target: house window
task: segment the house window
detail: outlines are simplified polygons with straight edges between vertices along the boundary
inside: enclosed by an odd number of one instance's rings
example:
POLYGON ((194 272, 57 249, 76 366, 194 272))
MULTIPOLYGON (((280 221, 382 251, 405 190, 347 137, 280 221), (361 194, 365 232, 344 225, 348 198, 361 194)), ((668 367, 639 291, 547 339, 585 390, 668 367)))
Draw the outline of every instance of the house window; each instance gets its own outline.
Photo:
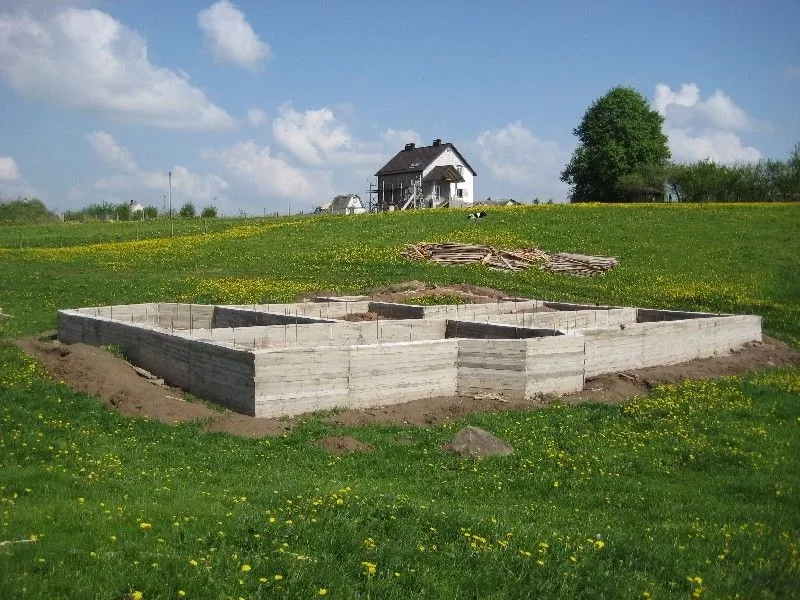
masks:
POLYGON ((462 198, 466 196, 466 190, 462 189, 463 188, 458 188, 456 191, 456 195, 458 198, 462 198))
POLYGON ((463 166, 461 165, 457 165, 456 168, 459 174, 463 174, 463 166))

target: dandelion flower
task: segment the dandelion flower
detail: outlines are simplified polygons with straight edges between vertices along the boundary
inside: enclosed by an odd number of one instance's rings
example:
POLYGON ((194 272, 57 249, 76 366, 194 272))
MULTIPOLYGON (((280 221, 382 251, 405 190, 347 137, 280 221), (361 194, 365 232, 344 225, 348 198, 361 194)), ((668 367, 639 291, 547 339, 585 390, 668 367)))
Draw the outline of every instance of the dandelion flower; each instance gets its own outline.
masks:
POLYGON ((317 594, 319 596, 323 596, 327 595, 328 591, 326 588, 319 588, 317 594))
POLYGON ((241 571, 244 572, 248 572, 251 570, 251 566, 248 564, 244 564, 243 566, 242 564, 241 571))
POLYGON ((130 598, 132 600, 142 600, 143 598, 143 593, 140 591, 135 591, 131 593, 130 598))

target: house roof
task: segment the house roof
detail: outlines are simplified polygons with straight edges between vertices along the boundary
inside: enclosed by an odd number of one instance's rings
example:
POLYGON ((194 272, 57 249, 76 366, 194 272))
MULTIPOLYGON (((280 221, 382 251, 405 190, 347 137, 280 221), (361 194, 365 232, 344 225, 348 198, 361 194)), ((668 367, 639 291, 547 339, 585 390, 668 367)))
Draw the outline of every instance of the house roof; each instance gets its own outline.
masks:
POLYGON ((459 158, 466 167, 471 171, 473 175, 478 175, 471 166, 470 166, 453 144, 449 143, 440 143, 442 144, 421 147, 408 150, 402 150, 398 153, 376 173, 376 176, 393 174, 421 172, 447 149, 451 149, 459 158))
POLYGON ((443 180, 458 183, 466 181, 453 165, 440 165, 433 168, 423 179, 425 181, 439 181, 443 180))

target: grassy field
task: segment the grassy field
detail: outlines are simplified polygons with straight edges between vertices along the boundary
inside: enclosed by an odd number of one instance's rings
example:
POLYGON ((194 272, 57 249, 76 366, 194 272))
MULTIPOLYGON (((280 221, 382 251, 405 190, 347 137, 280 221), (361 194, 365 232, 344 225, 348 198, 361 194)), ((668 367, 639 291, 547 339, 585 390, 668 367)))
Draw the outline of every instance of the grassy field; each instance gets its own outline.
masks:
MULTIPOLYGON (((250 440, 202 432, 201 424, 174 426, 127 419, 42 374, 33 362, 5 341, 0 345, 0 597, 69 598, 494 598, 783 598, 796 597, 800 580, 800 369, 774 370, 717 381, 663 387, 624 406, 552 406, 528 413, 476 415, 446 426, 427 428, 378 426, 339 428, 311 416, 281 438, 250 440), (463 423, 487 428, 516 447, 512 457, 474 462, 457 459, 440 448, 463 423), (376 447, 374 453, 333 457, 311 442, 336 433, 350 435, 376 447)), ((168 222, 0 228, 0 307, 14 317, 0 321, 5 337, 29 334, 54 326, 57 307, 152 301, 243 302, 284 301, 315 290, 358 292, 377 285, 407 280, 485 285, 538 298, 763 314, 767 331, 800 348, 800 207, 788 205, 550 206, 491 211, 487 220, 467 221, 464 213, 449 211, 383 215, 180 222, 171 238, 168 222), (404 243, 441 240, 487 243, 507 248, 540 245, 544 250, 616 255, 622 265, 606 276, 589 280, 538 272, 498 273, 479 267, 437 267, 398 258, 404 243)))

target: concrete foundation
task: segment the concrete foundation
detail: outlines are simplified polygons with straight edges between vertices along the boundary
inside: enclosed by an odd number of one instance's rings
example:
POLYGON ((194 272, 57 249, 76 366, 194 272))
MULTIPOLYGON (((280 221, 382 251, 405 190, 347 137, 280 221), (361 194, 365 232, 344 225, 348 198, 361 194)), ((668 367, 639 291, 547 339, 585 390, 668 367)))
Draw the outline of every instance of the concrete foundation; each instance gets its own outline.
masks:
POLYGON ((500 394, 509 398, 528 398, 547 393, 568 393, 581 390, 587 377, 662 364, 673 364, 726 352, 761 338, 761 319, 757 316, 712 314, 543 302, 537 300, 426 307, 361 300, 332 301, 242 306, 219 306, 188 304, 145 304, 83 308, 58 311, 60 341, 119 346, 131 362, 162 377, 167 382, 246 414, 270 418, 341 407, 372 407, 443 395, 500 394), (357 322, 341 320, 351 314, 368 312, 378 315, 377 320, 357 322))

